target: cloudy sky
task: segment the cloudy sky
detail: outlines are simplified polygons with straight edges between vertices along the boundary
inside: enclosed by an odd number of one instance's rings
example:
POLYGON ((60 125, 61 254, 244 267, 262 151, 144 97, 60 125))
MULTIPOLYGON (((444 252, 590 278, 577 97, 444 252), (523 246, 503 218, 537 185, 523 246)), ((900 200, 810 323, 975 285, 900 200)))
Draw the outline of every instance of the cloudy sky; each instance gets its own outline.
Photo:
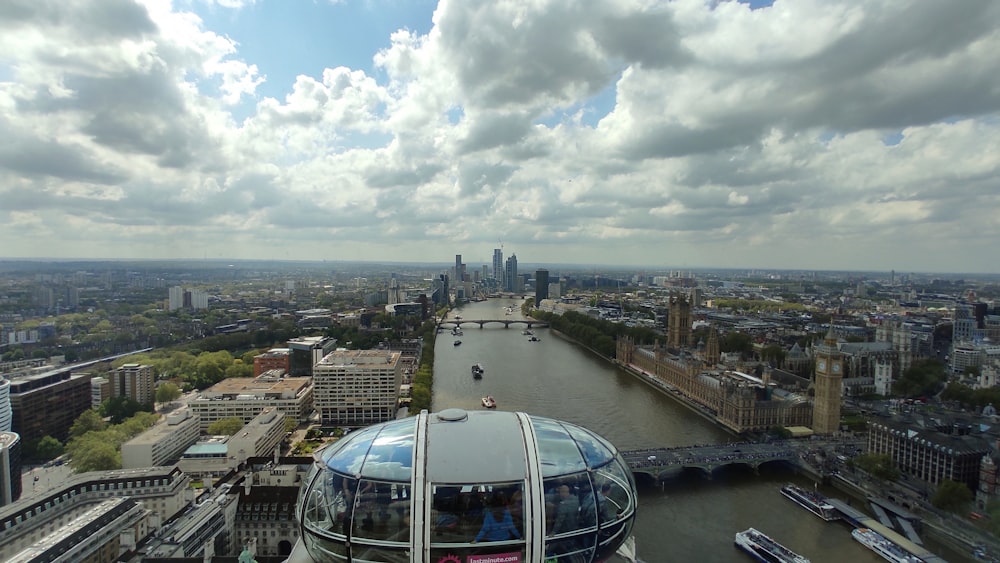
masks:
POLYGON ((440 0, 44 0, 3 0, 0 4, 0 256, 80 258, 250 258, 450 262, 459 253, 470 263, 489 262, 496 246, 528 263, 987 272, 1000 270, 1000 1, 805 0, 746 3, 704 0, 440 0))

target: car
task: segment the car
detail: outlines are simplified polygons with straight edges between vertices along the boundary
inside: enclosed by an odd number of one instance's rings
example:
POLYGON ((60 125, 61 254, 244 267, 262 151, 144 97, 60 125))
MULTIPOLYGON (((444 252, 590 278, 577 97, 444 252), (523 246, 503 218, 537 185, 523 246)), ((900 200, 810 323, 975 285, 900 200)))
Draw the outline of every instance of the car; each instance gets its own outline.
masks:
POLYGON ((647 457, 647 461, 655 461, 657 458, 657 456, 655 455, 650 455, 647 457))

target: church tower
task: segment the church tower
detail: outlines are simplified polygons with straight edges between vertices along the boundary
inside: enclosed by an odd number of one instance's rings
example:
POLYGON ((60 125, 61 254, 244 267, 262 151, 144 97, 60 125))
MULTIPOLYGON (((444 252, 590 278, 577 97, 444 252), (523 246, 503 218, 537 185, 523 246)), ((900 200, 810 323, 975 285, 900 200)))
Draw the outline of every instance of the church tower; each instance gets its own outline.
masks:
POLYGON ((837 347, 837 340, 831 328, 823 342, 815 347, 815 356, 816 362, 814 388, 813 431, 817 434, 831 434, 839 430, 842 395, 843 361, 842 355, 837 347))

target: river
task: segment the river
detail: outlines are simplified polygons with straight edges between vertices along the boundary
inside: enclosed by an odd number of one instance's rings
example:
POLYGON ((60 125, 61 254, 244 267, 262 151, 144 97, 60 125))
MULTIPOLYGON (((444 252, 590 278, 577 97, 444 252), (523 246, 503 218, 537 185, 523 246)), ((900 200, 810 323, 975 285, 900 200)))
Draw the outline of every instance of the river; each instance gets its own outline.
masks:
MULTIPOLYGON (((496 323, 482 329, 470 324, 463 327, 460 346, 455 346, 449 330, 440 332, 436 342, 432 408, 436 411, 452 407, 480 409, 480 397, 491 393, 502 410, 519 411, 573 422, 601 434, 622 450, 732 442, 736 438, 601 358, 545 329, 533 329, 539 341, 530 343, 520 324, 507 329, 496 323), (469 366, 482 362, 486 373, 480 381, 472 379, 469 366)), ((718 471, 710 481, 696 474, 685 474, 661 487, 649 484, 640 487, 639 507, 634 532, 639 555, 649 563, 673 561, 751 561, 733 546, 734 533, 753 526, 816 563, 877 562, 882 559, 852 539, 849 526, 839 522, 826 523, 780 495, 779 486, 788 481, 811 487, 812 483, 787 469, 773 468, 756 475, 739 469, 718 471)), ((465 305, 455 312, 466 319, 520 319, 520 300, 493 299, 465 305), (507 305, 515 307, 511 315, 504 314, 507 305)), ((952 562, 962 559, 929 541, 927 547, 952 562)))

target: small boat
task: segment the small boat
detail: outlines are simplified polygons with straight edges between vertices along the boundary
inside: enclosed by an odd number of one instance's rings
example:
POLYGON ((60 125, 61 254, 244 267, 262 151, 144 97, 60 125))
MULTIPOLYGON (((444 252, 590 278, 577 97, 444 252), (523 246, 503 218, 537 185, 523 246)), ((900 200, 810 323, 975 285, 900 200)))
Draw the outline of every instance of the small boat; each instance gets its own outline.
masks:
POLYGON ((461 340, 455 340, 453 343, 454 346, 458 346, 462 344, 461 340))
POLYGON ((528 340, 530 342, 540 342, 540 339, 534 336, 530 336, 528 340))
POLYGON ((487 395, 481 399, 483 406, 490 409, 496 408, 496 402, 491 395, 487 395))
POLYGON ((738 532, 735 536, 735 545, 748 553, 758 561, 780 563, 809 563, 808 559, 792 551, 774 540, 765 534, 753 528, 750 528, 742 532, 738 532))
POLYGON ((526 329, 522 331, 522 335, 526 335, 529 336, 534 334, 532 330, 528 329, 526 329))
POLYGON ((484 369, 480 363, 477 363, 472 366, 471 371, 472 374, 475 379, 481 379, 484 373, 484 369))

